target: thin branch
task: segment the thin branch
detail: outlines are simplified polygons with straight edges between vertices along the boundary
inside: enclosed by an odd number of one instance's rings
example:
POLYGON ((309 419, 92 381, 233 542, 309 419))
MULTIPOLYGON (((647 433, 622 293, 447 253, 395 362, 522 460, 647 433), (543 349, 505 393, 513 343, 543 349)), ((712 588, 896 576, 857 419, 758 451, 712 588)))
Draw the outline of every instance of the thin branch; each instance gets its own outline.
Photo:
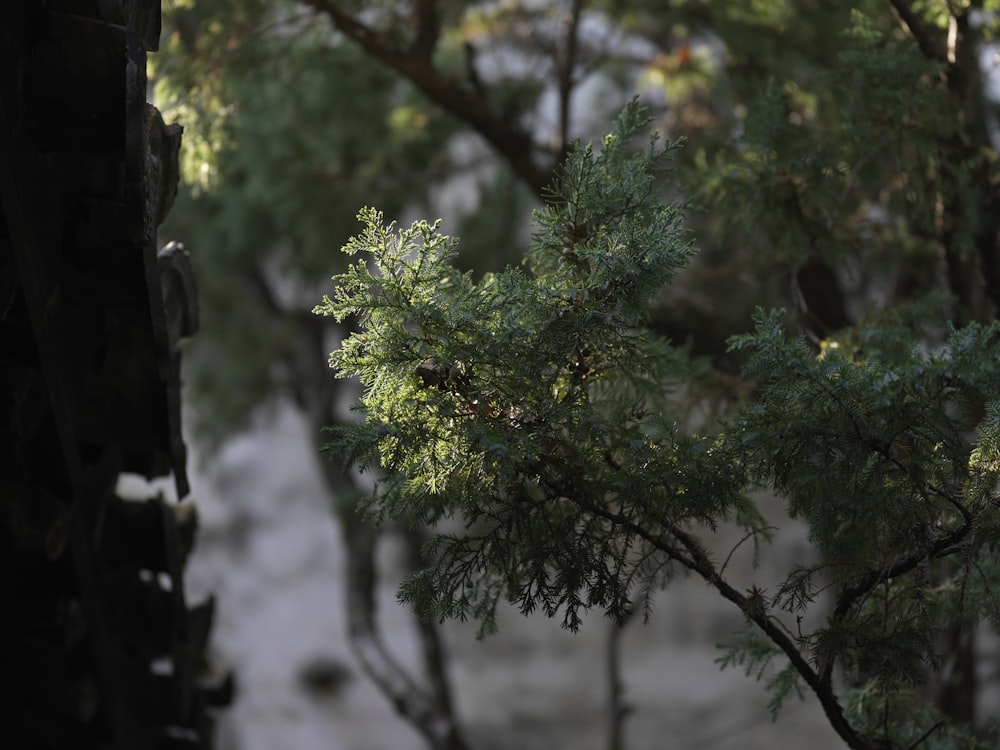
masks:
POLYGON ((920 18, 907 0, 889 0, 894 14, 902 27, 913 37, 923 55, 931 60, 943 63, 947 63, 947 51, 941 39, 935 34, 935 30, 920 18))
POLYGON ((818 674, 808 663, 793 641, 765 612, 761 612, 751 606, 749 598, 732 588, 717 572, 698 541, 691 535, 675 527, 671 532, 676 535, 698 564, 695 570, 725 598, 736 604, 744 612, 745 616, 763 630, 770 640, 784 652, 795 669, 816 695, 832 727, 852 750, 874 750, 874 744, 857 733, 844 716, 842 707, 830 684, 823 682, 818 674))
POLYGON ((680 548, 661 535, 655 534, 619 513, 614 513, 596 504, 574 500, 586 509, 639 537, 672 559, 700 576, 726 599, 735 604, 751 622, 757 625, 774 644, 786 655, 797 672, 816 695, 831 726, 852 750, 875 750, 875 745, 854 730, 844 715, 842 707, 830 684, 824 681, 799 650, 791 637, 765 613, 752 606, 750 598, 733 588, 719 573, 697 538, 673 524, 667 524, 666 532, 680 543, 680 548))
MULTIPOLYGON (((949 534, 941 538, 927 550, 916 553, 895 565, 883 569, 872 571, 860 582, 841 592, 830 620, 834 621, 843 619, 859 600, 873 590, 879 583, 908 573, 926 561, 946 557, 961 549, 961 543, 972 529, 972 522, 963 524, 949 534)), ((835 659, 831 657, 826 663, 821 676, 822 683, 827 686, 831 685, 835 659)))
MULTIPOLYGON (((809 371, 807 375, 812 382, 823 390, 837 405, 850 422, 858 439, 867 449, 876 453, 907 476, 912 476, 912 470, 897 457, 893 455, 889 447, 879 443, 870 437, 870 431, 859 422, 856 414, 843 399, 838 391, 826 380, 809 371)), ((959 500, 945 490, 930 482, 925 482, 923 489, 943 499, 955 508, 963 518, 964 525, 968 526, 972 521, 972 514, 959 500)), ((927 404, 909 423, 895 432, 889 443, 911 428, 929 407, 927 404)))
POLYGON ((757 534, 767 531, 776 531, 777 527, 770 526, 758 529, 758 528, 752 529, 743 536, 733 547, 729 552, 719 571, 720 576, 724 576, 727 567, 734 553, 748 540, 757 536, 757 534))
POLYGON ((949 555, 962 548, 960 544, 972 529, 972 523, 964 523, 956 529, 933 544, 929 549, 920 551, 890 567, 872 571, 860 582, 842 592, 838 599, 833 616, 835 618, 843 617, 860 597, 866 594, 880 582, 901 576, 911 571, 926 560, 938 559, 949 555))
POLYGON ((584 4, 584 0, 573 0, 566 24, 566 36, 563 49, 557 55, 559 102, 559 123, 560 131, 559 152, 564 155, 569 143, 570 133, 571 101, 575 85, 575 72, 579 38, 579 28, 584 4))
MULTIPOLYGON (((326 15, 340 32, 363 48, 367 53, 404 77, 420 90, 429 100, 466 124, 486 140, 510 166, 512 170, 539 197, 546 188, 559 161, 540 166, 535 160, 536 144, 516 123, 509 122, 494 112, 481 92, 463 85, 443 74, 435 68, 419 46, 403 51, 391 48, 381 35, 346 12, 333 0, 303 0, 308 6, 326 15)), ((431 33, 425 31, 425 44, 431 33)))
POLYGON ((944 725, 944 720, 939 720, 922 735, 916 740, 908 746, 906 750, 914 750, 921 744, 927 740, 930 736, 944 725))
POLYGON ((608 636, 607 649, 607 677, 609 688, 609 701, 608 705, 609 721, 609 729, 608 746, 609 750, 625 750, 625 721, 633 708, 625 701, 625 692, 621 675, 621 648, 624 629, 634 616, 637 607, 633 604, 621 623, 613 622, 608 636))
POLYGON ((347 551, 346 575, 349 634, 354 651, 369 676, 392 702, 397 711, 415 727, 435 750, 467 750, 467 746, 453 717, 443 710, 431 696, 417 686, 388 650, 379 635, 375 621, 375 578, 374 551, 376 535, 375 529, 354 517, 353 509, 345 509, 340 515, 342 535, 347 551))

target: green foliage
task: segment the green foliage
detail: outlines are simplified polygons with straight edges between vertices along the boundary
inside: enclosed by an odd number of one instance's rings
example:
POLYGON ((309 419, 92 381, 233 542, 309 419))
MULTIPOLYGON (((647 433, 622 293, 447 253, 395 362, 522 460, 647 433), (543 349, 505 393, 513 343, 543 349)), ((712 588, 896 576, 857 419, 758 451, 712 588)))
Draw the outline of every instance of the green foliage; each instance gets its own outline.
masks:
POLYGON ((526 612, 562 613, 565 626, 576 629, 582 608, 599 607, 620 620, 628 613, 634 587, 649 589, 671 574, 670 562, 655 552, 655 541, 664 526, 687 523, 714 523, 742 505, 740 472, 713 439, 683 438, 665 416, 667 384, 679 366, 671 348, 639 327, 649 300, 689 258, 692 248, 677 207, 658 204, 651 187, 652 176, 675 146, 651 138, 646 148, 632 153, 627 146, 646 123, 634 102, 599 147, 582 146, 573 153, 553 190, 553 203, 535 214, 535 233, 525 270, 510 269, 475 283, 452 267, 456 243, 422 221, 398 233, 371 209, 360 214, 367 227, 344 250, 367 255, 335 280, 338 287, 317 311, 342 318, 354 314, 360 327, 330 358, 340 377, 359 376, 364 386, 364 425, 339 428, 331 448, 366 467, 381 466, 387 473, 369 507, 374 513, 421 523, 451 521, 465 530, 442 534, 429 548, 431 568, 405 584, 402 594, 429 618, 476 616, 491 630, 496 602, 505 597, 526 612))
POLYGON ((754 475, 788 497, 792 514, 806 518, 815 541, 840 578, 848 580, 874 562, 882 568, 903 553, 910 555, 927 549, 933 538, 964 522, 965 491, 971 451, 968 435, 979 424, 982 404, 998 397, 995 373, 1000 365, 1000 351, 995 340, 1000 328, 974 325, 948 334, 939 351, 925 351, 923 332, 874 321, 853 331, 846 341, 829 340, 818 358, 802 341, 786 337, 779 314, 758 315, 758 333, 736 339, 733 346, 753 348, 747 371, 761 379, 761 398, 745 410, 737 426, 754 475))
POLYGON ((201 1, 168 9, 162 67, 154 71, 161 108, 185 124, 184 153, 189 173, 162 235, 187 243, 197 267, 203 328, 189 346, 187 379, 195 400, 213 405, 196 413, 200 437, 219 439, 244 426, 256 407, 280 394, 323 411, 316 398, 301 394, 324 375, 321 324, 289 290, 312 286, 329 273, 329 246, 352 233, 359 202, 377 203, 388 211, 427 207, 412 200, 450 168, 442 150, 455 125, 418 96, 413 88, 345 41, 336 39, 330 27, 292 3, 201 1))
POLYGON ((715 662, 723 669, 739 666, 743 667, 747 676, 764 682, 771 695, 767 707, 774 721, 786 699, 794 692, 799 698, 803 698, 801 677, 793 665, 783 658, 780 650, 757 629, 747 629, 736 634, 735 640, 717 645, 722 654, 715 662), (779 671, 774 669, 775 658, 785 663, 779 671))
POLYGON ((857 9, 826 33, 840 42, 827 66, 816 70, 797 68, 779 72, 772 69, 760 92, 751 100, 737 154, 719 150, 717 163, 700 189, 714 203, 724 202, 734 209, 721 219, 729 227, 752 225, 760 238, 794 263, 813 253, 833 260, 855 254, 862 243, 859 234, 864 231, 869 253, 872 249, 871 218, 876 208, 894 211, 914 222, 911 231, 918 236, 927 234, 925 222, 933 216, 933 208, 918 203, 921 197, 934 195, 924 188, 927 178, 936 179, 932 164, 940 163, 943 131, 956 126, 949 103, 937 83, 941 66, 923 59, 912 44, 876 26, 877 14, 865 14, 857 9))
MULTIPOLYGON (((542 80, 571 88, 595 70, 631 87, 638 66, 667 96, 664 128, 696 145, 681 178, 656 181, 674 143, 629 147, 645 127, 634 104, 608 139, 572 152, 534 225, 525 265, 479 279, 456 268, 494 269, 513 254, 521 229, 514 215, 525 200, 504 171, 461 225, 462 247, 425 222, 399 230, 371 209, 360 214, 366 229, 346 247, 363 258, 343 274, 321 310, 358 329, 330 359, 341 376, 361 377, 365 422, 335 430, 333 447, 381 478, 368 512, 437 527, 427 570, 405 584, 402 594, 427 617, 475 617, 489 630, 499 600, 561 616, 569 628, 589 606, 623 620, 640 599, 684 569, 700 575, 743 613, 749 630, 726 648, 722 663, 743 666, 772 690, 772 713, 801 685, 815 692, 834 726, 852 747, 987 747, 990 741, 938 712, 923 685, 952 657, 950 636, 997 623, 1000 438, 996 326, 958 324, 993 318, 1000 303, 995 245, 1000 216, 996 152, 987 135, 979 40, 995 37, 1000 21, 965 2, 647 1, 586 4, 585 19, 639 36, 652 50, 647 60, 620 59, 584 33, 571 60, 568 5, 434 3, 442 26, 427 69, 408 56, 431 99, 456 86, 483 105, 466 125, 508 136, 529 125, 542 80), (756 548, 769 528, 743 493, 758 488, 778 493, 809 529, 818 558, 792 567, 770 588, 732 589, 695 534, 728 521, 743 527, 756 548), (703 397, 706 374, 725 391, 718 403, 747 399, 727 423, 700 425, 710 436, 685 435, 673 386, 703 397), (847 312, 807 343, 785 330, 823 306, 797 274, 817 260, 829 269, 824 287, 847 312), (686 205, 662 206, 663 193, 691 194, 708 210, 686 217, 703 252, 696 258, 680 217, 686 205), (651 331, 666 332, 710 357, 693 368, 651 331), (756 332, 724 343, 733 331, 745 331, 753 305, 796 305, 791 315, 758 314, 756 332), (515 52, 528 60, 531 81, 488 64, 515 52), (947 288, 948 303, 925 302, 926 293, 947 288), (683 283, 661 292, 682 271, 683 283)), ((277 389, 304 391, 326 330, 299 305, 269 306, 257 286, 276 271, 301 292, 349 230, 359 205, 378 205, 388 216, 425 208, 428 187, 451 170, 447 145, 458 125, 395 76, 348 42, 327 18, 295 2, 201 0, 176 3, 168 18, 165 99, 181 103, 195 170, 214 190, 179 199, 171 234, 189 239, 201 266, 207 333, 193 380, 210 382, 212 413, 244 414, 277 389)), ((419 37, 406 3, 336 2, 368 25, 383 54, 406 51, 419 37)), ((542 131, 503 155, 563 153, 542 131)), ((330 401, 298 399, 320 413, 330 401)))
MULTIPOLYGON (((747 72, 733 71, 716 86, 717 94, 731 92, 735 115, 720 113, 705 136, 690 134, 700 146, 693 169, 684 176, 701 202, 714 208, 699 235, 701 246, 741 247, 738 256, 759 275, 820 260, 853 275, 844 295, 864 307, 874 296, 894 302, 916 300, 945 281, 955 298, 956 320, 988 317, 972 287, 978 282, 968 259, 984 252, 995 232, 995 153, 982 126, 986 104, 972 31, 964 39, 970 58, 949 64, 946 53, 948 19, 958 6, 942 2, 918 3, 918 40, 885 3, 838 4, 837 10, 809 2, 788 23, 801 24, 811 17, 826 40, 811 37, 813 51, 793 47, 779 65, 747 66, 747 72), (723 122, 738 136, 716 144, 710 138, 723 122), (948 271, 942 270, 942 248, 946 252, 948 271)), ((983 17, 983 34, 998 21, 983 17)), ((821 308, 819 299, 805 302, 821 308)))
POLYGON ((733 346, 753 351, 746 370, 759 380, 758 397, 742 411, 729 434, 740 442, 750 476, 786 497, 791 514, 803 517, 823 558, 822 565, 794 570, 774 598, 774 604, 791 612, 807 609, 825 587, 839 591, 834 617, 805 640, 820 659, 837 658, 855 680, 873 679, 886 692, 901 689, 922 678, 921 664, 935 661, 936 639, 955 623, 957 599, 974 599, 995 617, 995 601, 983 586, 976 597, 967 585, 990 580, 985 571, 973 573, 974 561, 993 555, 997 535, 996 412, 1000 389, 995 373, 1000 369, 1000 323, 928 331, 927 311, 895 311, 872 319, 825 345, 819 356, 802 341, 785 335, 780 314, 758 314, 756 334, 735 338, 733 346), (940 562, 954 554, 959 560, 940 562))
POLYGON ((974 629, 983 618, 996 622, 995 577, 980 565, 995 556, 997 533, 996 417, 1000 388, 995 375, 1000 367, 1000 323, 940 330, 938 305, 876 315, 840 337, 827 341, 818 355, 802 341, 785 335, 781 315, 758 313, 756 334, 736 338, 732 346, 751 350, 746 373, 759 379, 758 397, 742 411, 729 435, 740 442, 750 476, 786 497, 791 514, 803 517, 824 561, 819 565, 794 569, 772 599, 773 606, 792 612, 806 612, 826 588, 837 592, 833 614, 822 627, 798 636, 798 645, 827 669, 835 661, 850 684, 861 686, 848 703, 863 733, 875 735, 891 725, 892 746, 906 747, 940 717, 917 695, 928 665, 938 664, 941 639, 956 629, 974 629))

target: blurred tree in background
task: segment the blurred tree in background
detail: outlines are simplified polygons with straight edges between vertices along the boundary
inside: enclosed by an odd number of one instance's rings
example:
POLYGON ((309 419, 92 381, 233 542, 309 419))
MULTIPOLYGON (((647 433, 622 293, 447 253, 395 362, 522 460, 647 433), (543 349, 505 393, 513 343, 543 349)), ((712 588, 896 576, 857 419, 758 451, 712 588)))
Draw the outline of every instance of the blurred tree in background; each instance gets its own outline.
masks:
MULTIPOLYGON (((374 204, 390 216, 448 213, 463 242, 458 264, 481 273, 517 261, 526 238, 525 209, 538 203, 576 138, 594 138, 637 90, 652 104, 656 125, 671 138, 688 138, 671 179, 656 189, 691 201, 687 219, 700 252, 675 283, 652 302, 648 328, 686 347, 695 379, 689 403, 721 410, 743 398, 753 384, 737 376, 743 353, 727 349, 729 336, 750 329, 754 306, 782 306, 791 311, 785 323, 819 347, 866 332, 872 315, 945 291, 949 296, 938 315, 957 324, 992 319, 1000 308, 996 150, 989 137, 998 115, 981 68, 996 30, 998 3, 951 0, 879 0, 850 4, 828 0, 494 3, 217 0, 175 0, 166 16, 165 53, 158 56, 158 104, 186 123, 188 190, 179 200, 164 235, 190 241, 200 268, 205 333, 193 346, 188 378, 208 432, 221 439, 279 394, 290 398, 319 426, 330 422, 344 398, 326 367, 326 354, 348 330, 309 313, 362 206, 374 204)), ((385 655, 371 619, 373 531, 357 524, 353 482, 330 463, 328 477, 351 554, 352 630, 357 643, 373 645, 364 661, 383 687, 418 725, 450 711, 435 631, 424 629, 432 687, 423 701, 385 655)), ((938 685, 938 705, 960 723, 974 721, 973 641, 967 629, 958 627, 941 649, 950 685, 938 685)))

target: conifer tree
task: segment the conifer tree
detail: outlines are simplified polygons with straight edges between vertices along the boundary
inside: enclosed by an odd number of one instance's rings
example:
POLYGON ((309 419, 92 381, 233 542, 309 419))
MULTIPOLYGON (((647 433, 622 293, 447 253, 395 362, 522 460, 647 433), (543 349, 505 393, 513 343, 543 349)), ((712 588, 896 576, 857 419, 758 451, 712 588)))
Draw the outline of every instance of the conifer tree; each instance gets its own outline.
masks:
POLYGON ((786 334, 782 312, 758 312, 755 332, 731 339, 732 350, 747 353, 744 376, 756 380, 755 394, 733 416, 701 434, 685 435, 672 408, 669 386, 680 361, 669 345, 642 326, 650 301, 694 252, 679 206, 661 203, 652 178, 676 145, 652 139, 641 149, 628 148, 648 122, 634 101, 599 145, 572 150, 543 210, 537 212, 526 264, 476 281, 453 266, 456 242, 424 221, 400 230, 372 208, 359 214, 365 228, 343 248, 350 255, 362 253, 315 312, 360 323, 329 359, 339 376, 361 378, 363 423, 337 427, 330 448, 365 470, 382 471, 365 509, 374 518, 435 525, 440 533, 426 546, 427 568, 405 582, 399 594, 426 619, 476 618, 483 634, 493 631, 499 601, 562 618, 565 627, 578 629, 583 611, 595 608, 623 622, 634 605, 682 574, 698 575, 743 614, 747 628, 722 659, 767 680, 775 714, 791 692, 813 690, 833 728, 851 748, 992 747, 997 735, 952 721, 920 689, 944 634, 999 622, 994 558, 1000 535, 1000 325, 938 326, 940 311, 931 302, 877 314, 815 350, 803 337, 786 334), (751 488, 764 488, 785 498, 790 515, 804 520, 822 559, 812 566, 793 566, 776 589, 736 589, 702 537, 720 524, 736 523, 765 555, 769 526, 752 501, 751 488), (832 591, 832 608, 819 594, 832 591))

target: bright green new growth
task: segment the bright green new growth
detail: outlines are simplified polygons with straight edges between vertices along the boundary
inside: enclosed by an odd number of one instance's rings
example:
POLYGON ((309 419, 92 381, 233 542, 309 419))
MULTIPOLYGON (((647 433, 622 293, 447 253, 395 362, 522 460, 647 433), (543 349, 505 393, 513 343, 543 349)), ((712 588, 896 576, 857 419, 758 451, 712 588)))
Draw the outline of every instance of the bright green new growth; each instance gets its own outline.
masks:
POLYGON ((450 266, 456 243, 422 221, 399 233, 371 208, 360 213, 368 228, 344 250, 371 254, 337 279, 337 290, 317 311, 343 319, 356 314, 362 330, 348 338, 330 360, 340 377, 358 376, 364 385, 365 424, 339 429, 334 447, 363 467, 378 465, 388 472, 370 506, 377 513, 425 524, 454 518, 460 531, 440 536, 429 551, 433 567, 406 583, 401 594, 433 618, 475 616, 490 631, 498 599, 515 601, 526 614, 539 607, 551 616, 562 610, 566 626, 577 628, 581 608, 600 607, 619 619, 628 612, 634 587, 649 588, 669 573, 668 561, 645 538, 660 535, 666 526, 696 521, 711 523, 743 504, 738 468, 716 455, 712 441, 681 438, 663 415, 666 384, 677 376, 679 362, 669 346, 640 327, 649 301, 694 252, 677 207, 658 204, 652 179, 676 145, 651 138, 645 150, 629 152, 630 141, 648 123, 633 103, 597 150, 582 146, 570 157, 547 210, 536 212, 534 240, 525 270, 511 269, 476 283, 450 266))
POLYGON ((647 305, 694 252, 678 207, 659 203, 653 180, 676 145, 652 138, 641 151, 628 146, 648 123, 633 102, 598 149, 580 146, 570 156, 544 211, 538 212, 526 266, 475 281, 452 266, 456 243, 423 221, 399 232, 371 208, 360 213, 366 229, 343 249, 365 257, 335 279, 336 289, 315 312, 356 321, 358 328, 329 359, 338 376, 361 378, 364 423, 336 429, 330 448, 361 468, 384 471, 366 509, 375 516, 435 525, 440 535, 427 547, 428 568, 405 583, 400 594, 426 618, 475 617, 490 632, 499 600, 509 600, 526 613, 539 609, 575 630, 585 609, 598 608, 620 621, 679 571, 695 572, 741 610, 750 628, 721 660, 766 679, 773 692, 772 710, 803 683, 816 693, 832 725, 851 747, 957 747, 963 729, 946 725, 917 688, 935 662, 935 642, 945 633, 974 629, 982 619, 1000 622, 995 594, 1000 464, 1000 325, 933 330, 934 310, 888 313, 831 340, 818 353, 783 333, 781 314, 758 314, 756 333, 734 339, 732 348, 748 352, 746 375, 757 383, 756 397, 715 436, 684 436, 671 415, 669 385, 682 374, 682 358, 642 326, 647 305), (758 485, 786 497, 790 514, 805 520, 820 556, 817 564, 793 567, 776 590, 736 591, 696 535, 725 521, 739 524, 754 541, 767 538, 767 526, 745 493, 758 485))

